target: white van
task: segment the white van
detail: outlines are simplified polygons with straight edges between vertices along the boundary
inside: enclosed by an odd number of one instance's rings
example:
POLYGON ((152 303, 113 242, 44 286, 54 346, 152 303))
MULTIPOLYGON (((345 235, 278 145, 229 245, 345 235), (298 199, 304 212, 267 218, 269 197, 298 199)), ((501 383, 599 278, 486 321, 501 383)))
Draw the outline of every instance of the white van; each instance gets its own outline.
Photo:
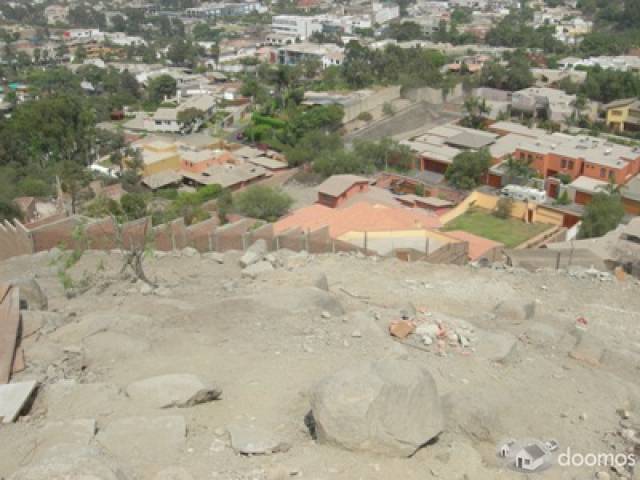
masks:
POLYGON ((545 191, 539 190, 534 188, 517 185, 508 185, 501 189, 500 195, 501 197, 510 198, 514 200, 526 202, 544 203, 547 199, 545 191))

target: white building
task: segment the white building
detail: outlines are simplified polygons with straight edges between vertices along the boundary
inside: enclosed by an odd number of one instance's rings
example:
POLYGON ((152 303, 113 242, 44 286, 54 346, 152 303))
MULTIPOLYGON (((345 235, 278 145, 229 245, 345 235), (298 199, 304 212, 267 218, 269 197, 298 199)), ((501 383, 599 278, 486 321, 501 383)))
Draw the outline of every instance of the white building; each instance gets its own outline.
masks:
POLYGON ((44 15, 49 25, 62 24, 66 23, 68 18, 69 7, 61 5, 51 5, 46 7, 44 11, 44 15))
POLYGON ((148 43, 142 38, 138 36, 129 36, 124 33, 120 32, 112 33, 105 34, 105 39, 111 43, 118 46, 144 46, 148 43))
POLYGON ((295 65, 307 59, 317 59, 321 64, 323 69, 333 65, 339 65, 343 63, 344 59, 344 49, 334 44, 322 44, 300 43, 281 47, 278 51, 278 63, 285 65, 295 65))
POLYGON ((65 41, 91 40, 95 40, 99 41, 104 40, 104 34, 98 29, 72 29, 64 32, 63 37, 65 41))
POLYGON ((386 4, 375 2, 372 5, 372 17, 371 19, 374 24, 383 24, 400 17, 400 7, 396 4, 386 4))
POLYGON ((201 124, 211 118, 215 112, 216 101, 215 97, 208 95, 198 95, 188 99, 175 108, 160 108, 150 117, 144 119, 144 129, 148 131, 167 133, 185 133, 187 130, 196 131, 200 128, 201 124), (195 109, 201 112, 203 116, 196 125, 186 125, 180 118, 180 113, 190 109, 195 109))
POLYGON ((317 17, 289 15, 277 15, 272 18, 272 32, 294 36, 300 40, 305 40, 315 33, 322 31, 323 26, 317 17))
POLYGON ((264 13, 268 11, 268 8, 255 1, 251 1, 247 2, 239 3, 234 2, 220 3, 206 3, 196 7, 186 9, 185 13, 188 17, 199 18, 211 18, 246 15, 255 12, 260 13, 264 13))

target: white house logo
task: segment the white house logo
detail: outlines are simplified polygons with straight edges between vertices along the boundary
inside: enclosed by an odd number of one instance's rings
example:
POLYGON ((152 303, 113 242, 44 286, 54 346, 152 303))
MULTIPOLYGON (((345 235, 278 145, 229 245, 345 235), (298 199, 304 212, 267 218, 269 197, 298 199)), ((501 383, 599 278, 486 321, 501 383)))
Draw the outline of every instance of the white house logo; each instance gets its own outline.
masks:
POLYGON ((558 448, 558 444, 555 440, 543 441, 535 439, 524 439, 520 440, 510 439, 499 443, 497 454, 500 459, 504 462, 505 466, 516 471, 528 473, 540 472, 550 467, 554 462, 554 453, 558 448))
POLYGON ((519 440, 509 439, 498 444, 497 455, 506 467, 518 472, 529 473, 541 472, 554 465, 561 467, 605 467, 614 468, 619 471, 633 472, 637 463, 636 454, 592 452, 586 453, 574 451, 571 447, 567 447, 560 451, 558 442, 554 440, 542 441, 535 439, 525 439, 519 440))

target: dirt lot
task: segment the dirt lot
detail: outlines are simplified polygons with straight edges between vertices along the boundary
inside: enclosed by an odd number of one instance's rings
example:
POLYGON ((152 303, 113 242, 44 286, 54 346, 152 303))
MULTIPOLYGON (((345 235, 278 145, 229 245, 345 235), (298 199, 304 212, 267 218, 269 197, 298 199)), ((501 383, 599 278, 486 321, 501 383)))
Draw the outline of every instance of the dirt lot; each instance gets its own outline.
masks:
POLYGON ((640 424, 640 299, 638 283, 630 278, 622 281, 590 271, 528 273, 523 271, 433 265, 342 255, 311 256, 280 251, 268 260, 276 267, 252 278, 242 274, 238 252, 230 252, 220 258, 188 252, 153 256, 146 261, 147 274, 160 286, 154 290, 139 282, 118 278, 122 254, 90 252, 69 272, 76 281, 84 276, 97 279, 92 289, 68 300, 57 273, 56 252, 18 258, 0 264, 0 280, 34 275, 48 297, 52 317, 24 341, 28 368, 14 380, 35 379, 42 383, 30 411, 15 424, 0 425, 0 478, 24 479, 59 478, 77 479, 309 479, 313 480, 398 479, 592 479, 599 470, 601 478, 632 478, 633 472, 600 467, 552 466, 529 477, 511 470, 495 453, 504 438, 557 439, 559 452, 631 453, 640 424), (312 439, 303 419, 310 409, 310 393, 318 381, 340 369, 388 357, 403 358, 430 371, 443 401, 447 425, 438 438, 409 458, 395 458, 322 444, 312 439), (184 408, 160 408, 132 395, 131 383, 165 374, 192 374, 223 389, 221 399, 184 408), (414 334, 403 342, 388 336, 389 323, 404 314, 423 324, 465 325, 470 345, 437 342, 429 346, 414 334), (241 456, 232 447, 228 432, 239 425, 271 432, 290 447, 268 455, 241 456), (50 473, 58 461, 74 466, 91 461, 92 477, 56 477, 50 473), (318 287, 323 274, 328 280, 328 291, 318 287))

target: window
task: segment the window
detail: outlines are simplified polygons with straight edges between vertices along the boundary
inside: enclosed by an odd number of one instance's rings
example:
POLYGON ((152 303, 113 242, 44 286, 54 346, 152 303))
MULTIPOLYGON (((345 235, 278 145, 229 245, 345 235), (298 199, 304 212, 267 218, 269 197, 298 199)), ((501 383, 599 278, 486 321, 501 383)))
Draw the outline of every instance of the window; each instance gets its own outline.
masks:
POLYGON ((606 176, 606 171, 608 171, 604 168, 601 168, 600 171, 600 177, 603 178, 606 176))
POLYGON ((571 170, 573 170, 574 166, 574 162, 573 160, 569 160, 568 164, 568 168, 571 170))
POLYGON ((567 167, 567 161, 566 159, 562 159, 561 164, 561 168, 566 169, 567 167))

